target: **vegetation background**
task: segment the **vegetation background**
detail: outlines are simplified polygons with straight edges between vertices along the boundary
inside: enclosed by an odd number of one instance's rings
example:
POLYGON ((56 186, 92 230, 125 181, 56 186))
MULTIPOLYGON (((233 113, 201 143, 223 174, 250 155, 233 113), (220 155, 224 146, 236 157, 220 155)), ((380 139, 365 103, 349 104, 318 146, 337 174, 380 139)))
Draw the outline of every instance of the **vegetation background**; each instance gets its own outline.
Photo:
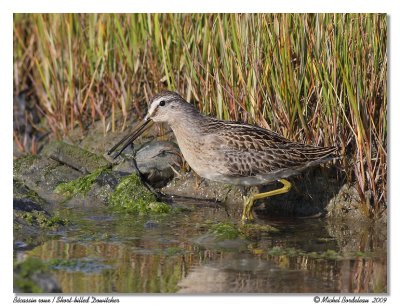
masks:
POLYGON ((387 14, 122 14, 15 14, 14 19, 14 141, 18 150, 36 152, 38 138, 49 134, 58 138, 66 137, 74 128, 87 129, 93 121, 101 120, 104 133, 125 129, 128 116, 134 112, 141 117, 146 111, 145 100, 162 89, 176 90, 203 112, 225 119, 246 121, 275 131, 290 139, 318 145, 337 145, 345 156, 340 164, 350 182, 355 184, 370 217, 378 216, 386 209, 387 191, 387 14))

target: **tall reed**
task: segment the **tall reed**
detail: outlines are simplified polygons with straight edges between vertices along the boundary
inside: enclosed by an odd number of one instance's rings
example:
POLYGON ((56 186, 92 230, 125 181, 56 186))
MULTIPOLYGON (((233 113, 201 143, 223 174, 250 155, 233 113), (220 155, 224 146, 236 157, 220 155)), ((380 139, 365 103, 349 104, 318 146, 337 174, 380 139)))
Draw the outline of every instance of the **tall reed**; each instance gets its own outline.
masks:
POLYGON ((37 100, 37 109, 42 116, 43 126, 60 138, 78 125, 84 129, 95 120, 102 120, 105 134, 110 126, 112 131, 124 129, 132 108, 141 115, 146 111, 141 101, 164 88, 178 91, 187 99, 195 102, 202 111, 224 119, 247 121, 276 131, 291 139, 319 145, 337 145, 346 157, 343 161, 350 182, 355 183, 369 215, 378 215, 386 208, 387 163, 387 16, 382 14, 125 14, 16 14, 14 18, 14 87, 15 95, 28 87, 37 100), (119 112, 123 113, 121 123, 117 122, 119 112))

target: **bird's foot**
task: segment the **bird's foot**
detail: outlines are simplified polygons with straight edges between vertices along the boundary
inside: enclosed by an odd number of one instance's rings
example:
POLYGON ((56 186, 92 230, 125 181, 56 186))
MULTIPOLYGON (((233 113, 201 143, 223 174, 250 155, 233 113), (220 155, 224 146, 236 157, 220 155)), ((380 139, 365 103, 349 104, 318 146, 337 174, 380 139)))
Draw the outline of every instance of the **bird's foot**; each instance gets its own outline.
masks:
POLYGON ((243 206, 242 217, 241 219, 242 223, 250 223, 254 222, 254 215, 252 211, 252 209, 254 201, 252 197, 251 196, 247 198, 245 198, 243 206))

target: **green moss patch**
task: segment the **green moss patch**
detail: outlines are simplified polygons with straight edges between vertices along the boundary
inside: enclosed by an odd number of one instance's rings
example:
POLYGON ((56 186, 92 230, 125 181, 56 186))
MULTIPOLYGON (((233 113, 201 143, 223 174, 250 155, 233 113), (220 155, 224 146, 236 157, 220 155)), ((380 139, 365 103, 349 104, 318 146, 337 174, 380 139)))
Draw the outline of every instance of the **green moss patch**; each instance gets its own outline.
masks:
POLYGON ((282 247, 278 246, 275 246, 268 251, 267 254, 273 256, 286 256, 290 257, 305 256, 316 259, 320 259, 337 260, 343 259, 343 256, 338 253, 337 251, 329 249, 323 252, 306 252, 302 250, 291 247, 287 248, 282 247))
POLYGON ((25 221, 28 225, 37 226, 41 228, 54 229, 60 226, 65 226, 68 222, 68 220, 57 215, 49 217, 45 212, 41 211, 33 211, 31 212, 17 212, 16 215, 18 217, 25 221))
POLYGON ((47 266, 41 260, 34 258, 29 257, 29 258, 22 262, 16 263, 14 265, 14 286, 23 292, 36 293, 42 293, 42 289, 36 285, 36 283, 31 279, 34 273, 43 273, 48 271, 47 266))
POLYGON ((219 240, 231 240, 235 239, 239 237, 241 233, 240 232, 235 226, 233 223, 219 223, 211 226, 209 230, 209 232, 215 236, 219 240))
POLYGON ((239 236, 246 239, 255 239, 260 238, 263 234, 268 233, 275 233, 280 231, 273 227, 268 225, 250 224, 241 224, 239 227, 232 223, 228 222, 226 223, 221 223, 210 225, 205 223, 205 227, 209 227, 209 233, 215 235, 218 240, 237 239, 239 236))
POLYGON ((339 260, 343 258, 337 251, 328 249, 324 252, 320 254, 319 253, 319 258, 326 259, 339 260))
POLYGON ((134 174, 131 175, 126 177, 124 177, 111 195, 109 202, 111 208, 115 210, 120 211, 142 215, 149 214, 166 214, 171 212, 171 207, 164 203, 158 202, 154 194, 149 191, 141 182, 139 178, 134 174))
POLYGON ((268 233, 276 233, 280 231, 276 228, 269 225, 265 225, 255 224, 250 223, 248 224, 242 224, 239 230, 240 230, 241 234, 244 236, 248 239, 254 239, 261 238, 262 235, 268 233))
POLYGON ((29 169, 38 158, 36 155, 32 155, 28 154, 30 155, 25 155, 13 161, 13 172, 14 176, 19 174, 21 170, 25 169, 29 169))
POLYGON ((33 190, 29 188, 21 182, 18 180, 13 179, 13 198, 16 199, 29 199, 38 204, 39 205, 43 204, 44 200, 33 190))
POLYGON ((78 178, 69 182, 59 184, 55 189, 55 192, 58 193, 63 194, 69 197, 72 197, 79 193, 83 194, 84 196, 89 191, 99 175, 105 171, 110 171, 106 168, 100 168, 98 169, 92 173, 78 178))
POLYGON ((286 248, 278 246, 274 246, 276 247, 271 248, 267 253, 272 256, 290 256, 288 257, 295 256, 304 256, 308 255, 304 251, 294 248, 290 247, 286 248))

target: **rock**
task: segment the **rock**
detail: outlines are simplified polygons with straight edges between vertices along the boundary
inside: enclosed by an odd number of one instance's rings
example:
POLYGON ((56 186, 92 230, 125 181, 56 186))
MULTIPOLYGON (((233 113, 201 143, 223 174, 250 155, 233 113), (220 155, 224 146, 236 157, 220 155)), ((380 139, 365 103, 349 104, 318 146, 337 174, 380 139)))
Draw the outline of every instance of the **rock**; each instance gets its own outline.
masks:
POLYGON ((46 156, 70 167, 79 171, 84 174, 92 173, 93 172, 100 168, 111 167, 111 163, 107 161, 104 157, 88 151, 81 148, 75 145, 68 144, 64 142, 60 141, 54 141, 44 148, 43 152, 46 156))
POLYGON ((135 168, 134 162, 133 160, 128 158, 124 158, 122 161, 113 167, 113 170, 118 172, 122 175, 128 175, 133 173, 137 173, 137 168, 135 168))
POLYGON ((108 204, 111 195, 120 182, 122 177, 118 172, 112 171, 105 171, 100 174, 97 178, 90 191, 85 195, 85 201, 90 202, 96 202, 104 205, 108 204))
POLYGON ((337 193, 329 202, 326 208, 327 210, 327 216, 335 219, 339 218, 353 220, 353 221, 358 220, 359 222, 366 221, 368 222, 370 219, 368 216, 368 210, 366 206, 365 208, 366 203, 362 204, 360 197, 355 187, 354 187, 349 184, 344 184, 337 193), (364 204, 365 210, 362 209, 364 204))
POLYGON ((161 202, 158 202, 156 196, 146 187, 142 183, 139 177, 133 174, 123 178, 109 198, 109 207, 114 210, 141 215, 154 214, 154 215, 161 214, 167 214, 173 211, 171 207, 165 203, 161 202))
POLYGON ((19 211, 31 212, 34 211, 45 211, 44 206, 49 206, 47 202, 43 199, 35 192, 19 181, 17 180, 13 180, 13 209, 19 211))
MULTIPOLYGON (((177 145, 171 142, 165 141, 159 141, 155 142, 151 142, 144 145, 137 150, 135 157, 137 168, 144 177, 148 183, 157 188, 160 188, 166 185, 174 176, 174 172, 171 167, 178 167, 182 162, 179 149, 177 145)), ((125 158, 120 164, 114 167, 114 170, 122 172, 124 174, 136 173, 137 171, 135 167, 134 161, 127 158, 125 158)))
MULTIPOLYGON (((255 203, 254 210, 260 218, 267 216, 287 216, 306 217, 326 214, 328 202, 335 196, 341 185, 341 180, 336 177, 336 172, 328 169, 323 170, 316 168, 296 177, 292 177, 288 179, 294 187, 288 193, 260 200, 255 203)), ((177 177, 160 190, 163 194, 202 199, 215 199, 224 203, 231 214, 242 209, 243 197, 253 193, 264 192, 282 187, 280 183, 274 182, 258 189, 257 187, 245 188, 241 186, 230 185, 199 178, 193 171, 177 177)))
MULTIPOLYGON (((195 174, 192 171, 184 174, 174 179, 161 189, 162 193, 176 196, 177 198, 184 197, 194 200, 201 200, 197 202, 201 205, 204 205, 207 200, 210 204, 217 201, 224 202, 227 206, 231 206, 235 209, 243 204, 243 197, 241 187, 212 181, 206 179, 202 179, 195 174)), ((211 204, 206 206, 212 206, 211 204)))
POLYGON ((54 160, 41 156, 26 155, 18 159, 14 160, 13 175, 14 179, 21 182, 32 190, 49 203, 57 203, 63 201, 64 197, 55 193, 54 190, 58 185, 76 179, 82 175, 78 170, 73 169, 54 160))
POLYGON ((43 209, 39 204, 28 198, 18 199, 14 197, 13 200, 13 209, 29 212, 36 211, 43 211, 43 209))
POLYGON ((54 191, 65 196, 64 204, 68 207, 92 207, 90 208, 99 207, 103 207, 108 204, 109 201, 112 194, 121 180, 122 177, 120 173, 106 169, 101 168, 90 174, 82 176, 74 180, 59 185, 54 191))
MULTIPOLYGON (((292 183, 292 188, 288 193, 263 199, 257 202, 255 209, 259 216, 283 216, 310 217, 321 216, 326 214, 329 201, 335 196, 343 183, 343 181, 334 168, 322 167, 314 167, 297 176, 293 176, 287 179, 292 183)), ((264 192, 278 188, 282 186, 278 181, 261 188, 261 191, 264 192)))
POLYGON ((52 213, 53 206, 42 198, 35 192, 19 181, 14 180, 13 185, 13 229, 14 249, 29 249, 41 243, 45 237, 50 231, 58 229, 58 227, 66 224, 66 220, 57 216, 52 213))
POLYGON ((163 141, 156 142, 152 142, 143 146, 137 151, 136 156, 137 167, 151 185, 155 187, 164 187, 174 176, 174 172, 171 167, 178 167, 181 163, 180 151, 177 145, 171 142, 163 141))
POLYGON ((335 244, 340 247, 341 253, 350 255, 362 252, 363 256, 366 256, 374 254, 379 254, 382 258, 387 256, 387 224, 379 220, 372 220, 365 217, 352 219, 353 218, 335 218, 331 217, 326 219, 326 228, 330 236, 334 238, 335 244))

